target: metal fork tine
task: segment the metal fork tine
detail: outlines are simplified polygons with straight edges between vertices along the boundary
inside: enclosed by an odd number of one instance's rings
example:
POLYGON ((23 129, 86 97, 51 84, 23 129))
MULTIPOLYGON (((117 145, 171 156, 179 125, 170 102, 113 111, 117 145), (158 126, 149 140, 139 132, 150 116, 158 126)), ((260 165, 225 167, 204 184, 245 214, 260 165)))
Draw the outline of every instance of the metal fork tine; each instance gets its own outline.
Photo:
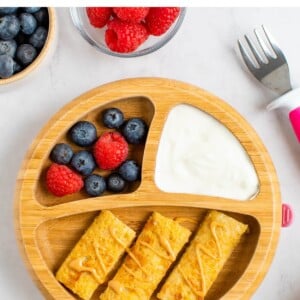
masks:
POLYGON ((260 54, 254 44, 246 34, 245 36, 245 40, 246 40, 248 45, 252 52, 256 60, 259 65, 265 64, 265 63, 262 58, 260 54))
POLYGON ((261 47, 268 61, 272 60, 274 58, 267 46, 265 42, 260 35, 260 34, 256 28, 254 31, 254 32, 259 44, 261 47))
POLYGON ((248 69, 254 76, 258 80, 267 87, 277 92, 282 95, 292 89, 288 65, 283 53, 277 45, 277 44, 264 26, 261 28, 255 29, 254 32, 255 38, 246 34, 243 39, 238 40, 238 45, 240 54, 244 62, 248 69))
POLYGON ((285 60, 285 57, 274 38, 264 25, 262 25, 262 28, 269 43, 272 48, 277 56, 277 57, 281 58, 285 60))
POLYGON ((242 44, 240 40, 238 40, 238 44, 240 52, 245 63, 251 72, 256 71, 254 70, 258 70, 257 69, 253 63, 250 56, 249 55, 247 51, 242 44))

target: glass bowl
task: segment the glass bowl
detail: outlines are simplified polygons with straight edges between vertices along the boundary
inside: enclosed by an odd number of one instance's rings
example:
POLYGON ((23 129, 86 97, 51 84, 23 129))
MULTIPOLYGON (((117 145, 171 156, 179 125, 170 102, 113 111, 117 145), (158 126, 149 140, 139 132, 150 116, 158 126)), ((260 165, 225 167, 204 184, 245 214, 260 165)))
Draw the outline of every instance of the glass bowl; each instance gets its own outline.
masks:
POLYGON ((85 7, 74 7, 70 8, 70 12, 73 23, 81 35, 88 43, 94 47, 99 51, 113 56, 122 57, 136 57, 145 55, 153 52, 159 49, 172 39, 180 27, 183 21, 186 12, 186 8, 181 8, 180 13, 177 19, 168 31, 164 34, 160 36, 149 36, 146 42, 141 45, 138 49, 132 52, 128 53, 120 53, 111 51, 106 45, 104 36, 105 34, 105 28, 101 28, 101 29, 93 27, 89 22, 85 7))

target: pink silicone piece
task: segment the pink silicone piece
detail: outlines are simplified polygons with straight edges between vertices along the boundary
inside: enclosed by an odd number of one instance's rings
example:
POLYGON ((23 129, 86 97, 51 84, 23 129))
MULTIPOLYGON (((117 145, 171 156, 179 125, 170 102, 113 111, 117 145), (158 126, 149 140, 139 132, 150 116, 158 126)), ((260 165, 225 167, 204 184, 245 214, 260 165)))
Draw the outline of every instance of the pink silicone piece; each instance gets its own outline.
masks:
POLYGON ((282 227, 288 227, 292 224, 293 220, 293 211, 291 207, 287 204, 282 204, 282 227))
POLYGON ((300 142, 300 107, 297 108, 293 110, 289 113, 289 118, 295 133, 297 137, 299 144, 300 142))

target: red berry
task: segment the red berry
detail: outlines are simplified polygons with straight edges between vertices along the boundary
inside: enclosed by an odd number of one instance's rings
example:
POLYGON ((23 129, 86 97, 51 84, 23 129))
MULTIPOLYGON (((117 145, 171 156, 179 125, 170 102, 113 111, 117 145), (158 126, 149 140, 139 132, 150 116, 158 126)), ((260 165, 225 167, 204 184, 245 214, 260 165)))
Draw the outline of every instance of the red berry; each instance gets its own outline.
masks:
POLYGON ((150 8, 150 10, 146 18, 146 23, 149 33, 153 35, 157 36, 161 35, 167 31, 175 21, 177 18, 180 12, 180 8, 176 7, 156 7, 154 8, 150 8))
POLYGON ((108 28, 105 33, 105 40, 108 47, 113 51, 123 53, 131 52, 137 49, 149 36, 147 30, 144 25, 122 21, 117 19, 115 19, 108 22, 108 28))
POLYGON ((93 151, 95 159, 99 167, 104 170, 111 170, 116 168, 120 165, 125 161, 128 155, 128 145, 125 139, 120 133, 116 132, 107 132, 102 134, 94 146, 94 151, 93 151))
POLYGON ((117 17, 121 20, 130 22, 139 23, 146 17, 149 11, 149 8, 147 7, 115 7, 117 8, 113 8, 113 10, 117 17))
POLYGON ((93 27, 101 28, 105 26, 109 20, 112 13, 112 9, 108 7, 88 7, 87 9, 86 7, 87 14, 91 25, 95 26, 93 27))
POLYGON ((82 178, 76 173, 65 165, 60 165, 53 163, 48 170, 46 176, 46 183, 48 191, 54 195, 60 197, 80 191, 84 184, 82 178))

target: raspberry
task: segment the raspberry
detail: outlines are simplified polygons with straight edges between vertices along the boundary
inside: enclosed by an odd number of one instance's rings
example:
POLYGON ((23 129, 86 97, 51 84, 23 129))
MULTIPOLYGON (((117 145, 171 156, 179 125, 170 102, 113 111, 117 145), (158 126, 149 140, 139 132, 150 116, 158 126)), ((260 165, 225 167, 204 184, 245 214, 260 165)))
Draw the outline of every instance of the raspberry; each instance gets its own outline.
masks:
POLYGON ((104 170, 109 170, 114 169, 121 165, 123 161, 125 161, 128 155, 128 145, 125 139, 120 133, 116 132, 107 132, 102 134, 94 146, 94 151, 93 151, 95 159, 99 167, 104 170))
POLYGON ((87 9, 86 7, 87 14, 91 25, 95 26, 93 27, 101 28, 105 26, 109 20, 112 13, 112 9, 108 7, 88 7, 87 9))
POLYGON ((149 33, 156 36, 159 36, 166 32, 171 26, 177 18, 179 14, 180 10, 180 8, 176 7, 156 7, 154 8, 150 8, 150 10, 146 18, 146 23, 149 33))
POLYGON ((54 195, 60 197, 80 191, 84 184, 82 178, 76 173, 65 165, 61 165, 53 163, 48 170, 46 176, 46 183, 48 191, 54 195))
POLYGON ((105 40, 108 47, 113 51, 123 53, 131 52, 137 49, 149 36, 147 30, 144 25, 127 22, 115 19, 108 22, 108 28, 105 33, 105 40))
POLYGON ((116 15, 120 20, 136 23, 140 23, 147 15, 149 11, 149 8, 147 7, 115 7, 117 8, 113 8, 113 10, 116 15))

